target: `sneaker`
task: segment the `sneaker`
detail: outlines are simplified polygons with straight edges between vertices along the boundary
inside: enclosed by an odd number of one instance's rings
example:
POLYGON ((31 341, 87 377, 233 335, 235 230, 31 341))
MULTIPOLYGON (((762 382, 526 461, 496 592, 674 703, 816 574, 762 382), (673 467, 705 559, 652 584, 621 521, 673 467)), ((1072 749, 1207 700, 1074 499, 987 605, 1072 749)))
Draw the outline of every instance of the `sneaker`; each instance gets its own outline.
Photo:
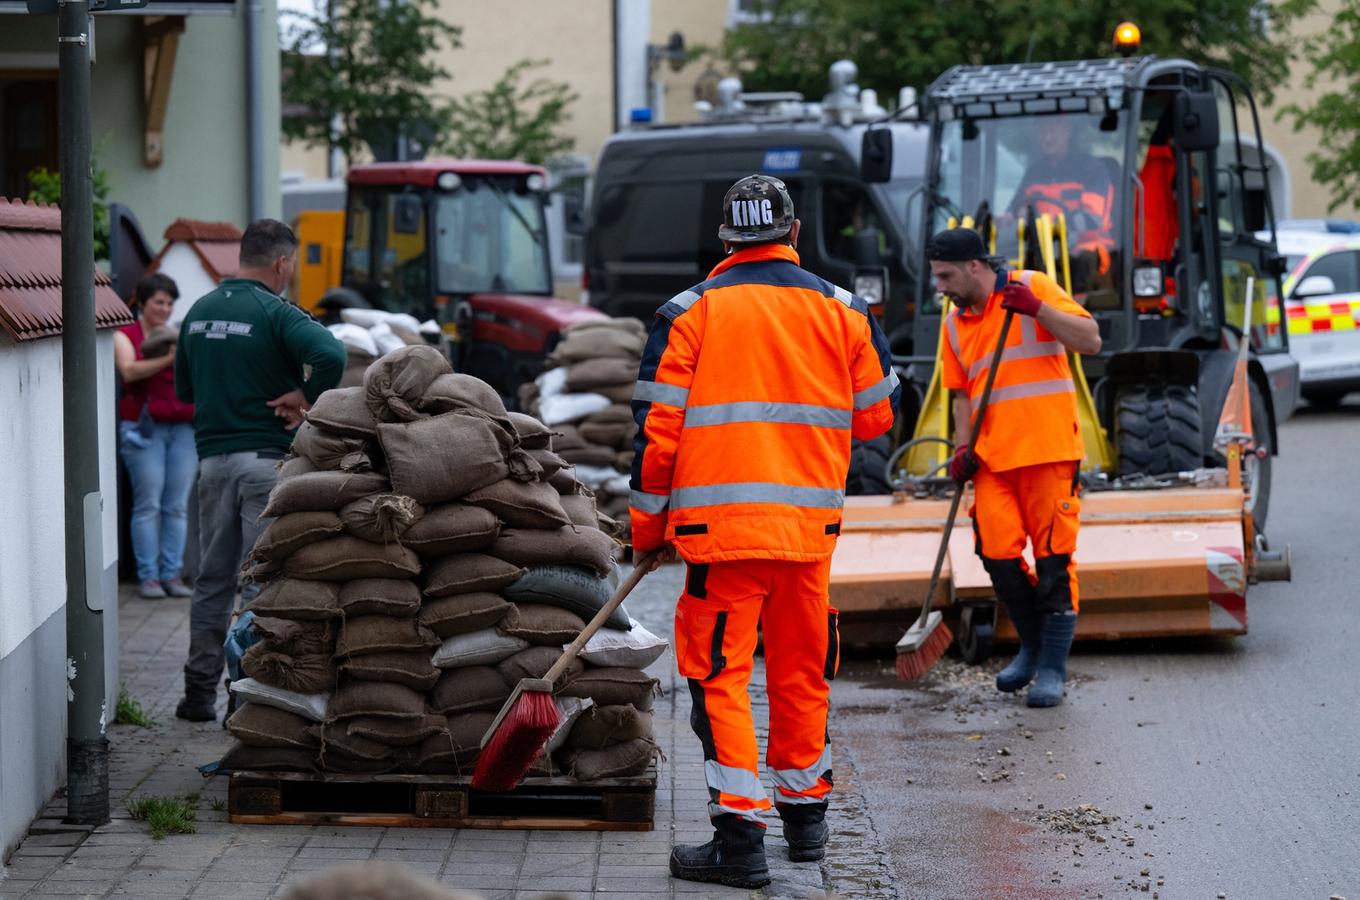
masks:
POLYGON ((210 722, 216 720, 215 698, 193 698, 186 696, 178 704, 175 711, 175 717, 193 722, 210 722))
POLYGON ((163 599, 167 597, 166 592, 160 581, 153 579, 148 579, 140 582, 138 590, 139 596, 145 599, 163 599))
POLYGON ((162 581, 161 584, 165 592, 171 597, 184 598, 191 597, 193 592, 191 588, 185 584, 181 578, 177 577, 172 579, 162 581))
POLYGON ((674 848, 670 857, 669 866, 671 874, 678 879, 700 882, 718 882, 727 886, 752 889, 765 886, 771 881, 763 845, 741 850, 730 849, 716 838, 703 845, 681 845, 674 848))

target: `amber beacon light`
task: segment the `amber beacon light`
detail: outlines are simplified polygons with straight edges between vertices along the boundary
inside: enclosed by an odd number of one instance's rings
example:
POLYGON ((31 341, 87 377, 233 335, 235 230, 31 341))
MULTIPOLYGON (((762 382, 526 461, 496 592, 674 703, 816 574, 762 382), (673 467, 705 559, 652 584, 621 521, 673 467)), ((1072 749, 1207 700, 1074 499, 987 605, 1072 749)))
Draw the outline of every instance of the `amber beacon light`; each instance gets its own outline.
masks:
POLYGON ((1138 51, 1141 40, 1141 33, 1137 25, 1131 22, 1123 22, 1116 27, 1114 38, 1115 49, 1122 56, 1131 56, 1138 51))

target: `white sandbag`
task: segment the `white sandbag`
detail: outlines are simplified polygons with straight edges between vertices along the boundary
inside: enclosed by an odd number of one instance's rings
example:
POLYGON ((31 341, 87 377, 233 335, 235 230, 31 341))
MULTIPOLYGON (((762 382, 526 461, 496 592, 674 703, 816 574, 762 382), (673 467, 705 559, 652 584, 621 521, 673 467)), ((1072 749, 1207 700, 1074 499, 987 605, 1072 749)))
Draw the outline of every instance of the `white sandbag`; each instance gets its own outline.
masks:
POLYGON ((328 329, 348 350, 374 357, 379 355, 378 347, 369 331, 364 327, 349 323, 338 323, 328 326, 328 329))
POLYGON ((374 340, 380 355, 386 355, 407 346, 407 342, 395 333, 390 325, 385 322, 380 322, 368 330, 374 340))
POLYGON ((595 704, 591 698, 559 697, 554 697, 554 703, 559 713, 560 718, 558 726, 553 732, 546 743, 542 752, 545 756, 554 753, 564 745, 575 721, 589 708, 595 704))
POLYGON ((602 493, 618 496, 628 495, 630 492, 630 479, 628 475, 616 474, 613 477, 605 481, 598 487, 602 493))
POLYGON ((523 639, 502 634, 493 627, 457 635, 446 639, 434 653, 432 661, 437 668, 445 669, 476 665, 493 665, 528 647, 530 643, 523 639))
POLYGON ((242 700, 260 703, 302 716, 312 721, 321 722, 325 720, 328 706, 332 695, 328 693, 303 694, 267 685, 252 678, 231 681, 230 690, 242 700))
POLYGON ((608 408, 612 402, 605 396, 593 393, 575 393, 545 396, 540 399, 538 418, 546 425, 550 426, 575 422, 608 408))
POLYGON ((546 370, 535 379, 535 383, 538 387, 540 398, 554 397, 563 394, 566 390, 567 372, 565 367, 546 370))
MULTIPOLYGON (((658 659, 668 647, 668 641, 652 633, 634 619, 630 619, 631 629, 626 631, 605 628, 597 632, 586 644, 580 654, 580 658, 595 666, 644 669, 658 659)), ((564 650, 571 644, 563 644, 564 650)))
MULTIPOLYGON (((618 471, 610 467, 582 465, 576 465, 573 471, 577 480, 593 490, 597 490, 620 476, 618 471)), ((627 476, 623 476, 625 481, 624 493, 628 493, 627 482, 627 476)))
POLYGON ((441 327, 437 321, 433 319, 428 319, 420 324, 418 333, 425 336, 438 336, 441 332, 441 327))
POLYGON ((415 317, 405 313, 399 313, 373 309, 347 308, 341 310, 341 317, 344 322, 354 324, 366 329, 372 329, 381 324, 389 326, 397 325, 413 331, 420 331, 421 323, 415 317))

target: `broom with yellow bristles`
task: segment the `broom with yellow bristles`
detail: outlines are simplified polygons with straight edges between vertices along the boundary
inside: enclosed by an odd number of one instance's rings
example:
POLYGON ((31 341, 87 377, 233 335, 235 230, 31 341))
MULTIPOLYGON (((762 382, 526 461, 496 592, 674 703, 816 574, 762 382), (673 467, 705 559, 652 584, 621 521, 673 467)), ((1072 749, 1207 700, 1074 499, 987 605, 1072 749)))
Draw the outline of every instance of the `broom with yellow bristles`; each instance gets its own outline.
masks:
MULTIPOLYGON (((940 612, 931 610, 932 601, 939 586, 944 561, 964 491, 964 485, 960 484, 953 497, 943 532, 928 591, 918 618, 896 645, 896 672, 901 680, 913 680, 924 675, 939 662, 954 638, 940 612)), ((1004 318, 999 339, 992 355, 986 381, 972 425, 967 452, 972 455, 975 451, 1010 328, 1015 312, 1008 309, 1004 318)))

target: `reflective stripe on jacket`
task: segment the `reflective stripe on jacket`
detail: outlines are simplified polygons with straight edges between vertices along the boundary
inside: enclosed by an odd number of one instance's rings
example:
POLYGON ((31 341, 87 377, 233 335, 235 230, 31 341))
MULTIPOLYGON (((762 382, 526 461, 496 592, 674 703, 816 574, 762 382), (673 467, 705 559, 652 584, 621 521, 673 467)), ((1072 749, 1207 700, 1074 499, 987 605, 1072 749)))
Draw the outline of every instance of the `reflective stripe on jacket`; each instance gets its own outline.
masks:
MULTIPOLYGON (((1079 426, 1074 385, 1065 347, 1033 317, 1017 314, 1012 323, 977 448, 978 457, 994 472, 1050 462, 1080 460, 1085 454, 1079 426)), ((950 390, 966 390, 975 410, 979 401, 1006 310, 1001 308, 1002 290, 991 293, 981 312, 956 309, 945 318, 946 342, 942 375, 943 385, 950 390)), ((1089 313, 1074 301, 1047 274, 1027 270, 1007 273, 1004 269, 998 272, 998 285, 1012 281, 1026 284, 1039 299, 1060 311, 1089 318, 1089 313)))
POLYGON ((657 311, 644 352, 632 408, 638 425, 630 495, 634 548, 641 553, 671 540, 690 563, 760 558, 811 562, 830 557, 838 533, 852 438, 871 439, 890 430, 900 394, 887 343, 864 301, 799 267, 797 252, 785 245, 766 245, 736 251, 712 270, 708 280, 676 296, 657 311))

